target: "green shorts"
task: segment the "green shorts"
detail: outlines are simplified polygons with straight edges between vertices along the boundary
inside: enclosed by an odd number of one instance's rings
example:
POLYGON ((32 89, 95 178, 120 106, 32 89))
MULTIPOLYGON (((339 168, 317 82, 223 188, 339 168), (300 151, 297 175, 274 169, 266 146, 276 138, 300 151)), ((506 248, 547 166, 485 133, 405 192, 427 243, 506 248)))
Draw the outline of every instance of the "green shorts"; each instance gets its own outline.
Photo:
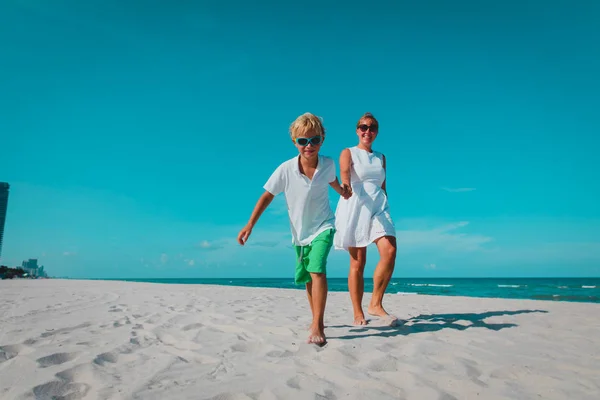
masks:
POLYGON ((333 244, 333 240, 335 229, 329 229, 324 231, 314 238, 310 244, 306 246, 294 246, 297 258, 295 274, 295 284, 304 284, 312 281, 310 273, 317 273, 326 274, 326 267, 328 255, 333 244))

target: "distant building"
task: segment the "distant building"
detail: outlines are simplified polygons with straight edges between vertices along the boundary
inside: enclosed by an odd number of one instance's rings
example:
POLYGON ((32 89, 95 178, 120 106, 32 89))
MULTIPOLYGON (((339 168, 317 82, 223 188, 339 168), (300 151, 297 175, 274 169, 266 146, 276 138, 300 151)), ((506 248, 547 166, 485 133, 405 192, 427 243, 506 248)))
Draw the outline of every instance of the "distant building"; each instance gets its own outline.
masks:
POLYGON ((0 260, 1 260, 4 231, 5 224, 7 211, 9 191, 9 184, 5 182, 0 182, 0 260))
POLYGON ((22 267, 21 267, 29 276, 34 277, 46 277, 46 274, 43 266, 38 266, 38 260, 36 259, 30 259, 22 262, 22 267))

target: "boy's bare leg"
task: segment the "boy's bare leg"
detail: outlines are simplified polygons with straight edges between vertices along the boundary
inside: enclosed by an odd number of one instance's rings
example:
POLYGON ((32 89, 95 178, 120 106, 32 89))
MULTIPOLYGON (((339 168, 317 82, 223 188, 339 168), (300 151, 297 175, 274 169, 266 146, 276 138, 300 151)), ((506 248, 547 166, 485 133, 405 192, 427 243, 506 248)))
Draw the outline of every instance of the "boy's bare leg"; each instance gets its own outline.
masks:
MULTIPOLYGON (((311 315, 313 316, 314 319, 315 312, 313 303, 312 292, 312 281, 307 283, 306 282, 306 287, 308 300, 310 307, 311 311, 311 315)), ((309 331, 312 326, 312 321, 310 326, 309 327, 309 331)))
POLYGON ((352 302, 354 315, 354 325, 367 325, 362 307, 362 303, 364 291, 364 270, 366 262, 366 248, 356 248, 352 247, 349 248, 350 260, 350 268, 348 278, 348 285, 352 302))
MULTIPOLYGON (((386 289, 391 279, 395 264, 396 254, 396 238, 389 236, 385 236, 376 241, 380 256, 380 260, 377 265, 373 278, 373 295, 367 312, 372 315, 387 318, 391 316, 383 309, 382 300, 386 289)), ((397 319, 392 316, 393 321, 397 319)))
MULTIPOLYGON (((327 297, 327 291, 328 289, 326 275, 318 273, 310 273, 312 278, 312 284, 310 290, 309 299, 312 299, 313 320, 309 332, 308 343, 313 343, 318 345, 322 345, 326 343, 326 340, 324 332, 324 315, 327 297)), ((307 291, 309 287, 307 283, 307 291)))

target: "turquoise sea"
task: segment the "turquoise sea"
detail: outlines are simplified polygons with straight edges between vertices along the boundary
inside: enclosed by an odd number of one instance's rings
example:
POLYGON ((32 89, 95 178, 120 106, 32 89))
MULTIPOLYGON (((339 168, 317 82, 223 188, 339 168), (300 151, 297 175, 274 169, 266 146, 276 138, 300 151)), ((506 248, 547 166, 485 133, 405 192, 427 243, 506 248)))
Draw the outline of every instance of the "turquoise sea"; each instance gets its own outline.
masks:
MULTIPOLYGON (((600 278, 420 278, 393 278, 387 290, 387 293, 480 297, 506 298, 582 302, 600 303, 600 278)), ((305 290, 302 286, 296 286, 291 278, 255 278, 249 279, 237 278, 223 279, 123 279, 127 281, 175 284, 207 284, 233 286, 283 288, 305 290)), ((346 278, 329 278, 329 291, 348 291, 346 278)), ((365 279, 365 292, 372 292, 372 279, 365 279)))

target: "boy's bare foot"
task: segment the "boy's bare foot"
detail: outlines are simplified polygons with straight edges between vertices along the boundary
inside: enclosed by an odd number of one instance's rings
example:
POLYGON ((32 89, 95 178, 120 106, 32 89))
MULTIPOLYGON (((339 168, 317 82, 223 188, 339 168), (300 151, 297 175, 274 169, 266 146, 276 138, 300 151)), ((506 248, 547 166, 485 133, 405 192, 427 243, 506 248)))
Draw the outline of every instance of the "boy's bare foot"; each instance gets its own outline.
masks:
POLYGON ((394 326, 398 320, 397 317, 391 315, 386 312, 382 306, 375 307, 369 306, 368 311, 369 314, 375 316, 382 318, 389 322, 391 326, 394 326))
POLYGON ((323 327, 311 327, 308 339, 307 338, 307 343, 310 343, 315 344, 319 346, 324 346, 322 345, 326 344, 326 340, 323 327))
POLYGON ((354 315, 354 320, 353 324, 356 325, 362 326, 363 325, 367 325, 367 322, 364 316, 364 314, 354 315))

